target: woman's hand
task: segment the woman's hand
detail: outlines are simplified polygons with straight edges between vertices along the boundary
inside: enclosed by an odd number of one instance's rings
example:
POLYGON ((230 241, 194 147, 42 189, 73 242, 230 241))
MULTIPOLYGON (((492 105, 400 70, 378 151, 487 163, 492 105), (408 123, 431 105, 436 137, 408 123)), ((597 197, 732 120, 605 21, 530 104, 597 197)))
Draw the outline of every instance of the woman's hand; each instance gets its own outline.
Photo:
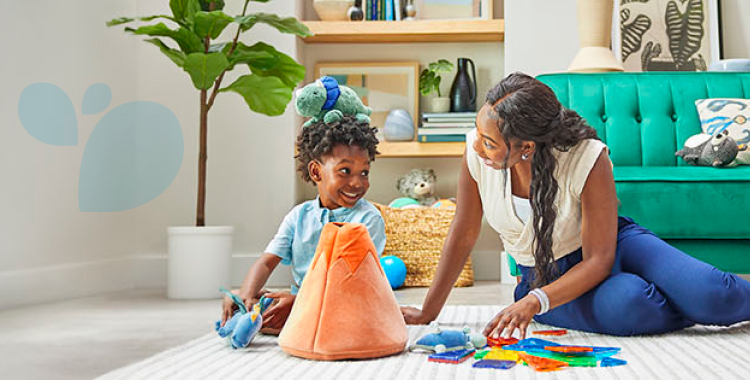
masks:
POLYGON ((525 339, 527 327, 532 320, 533 316, 537 314, 541 309, 541 305, 539 301, 535 296, 528 294, 527 296, 507 307, 500 312, 489 322, 484 331, 483 334, 488 337, 498 338, 504 331, 508 332, 503 336, 508 338, 512 336, 515 330, 518 329, 521 335, 521 339, 525 339))
POLYGON ((400 307, 403 316, 406 323, 412 325, 427 324, 433 320, 425 315, 422 310, 412 307, 400 307))
POLYGON ((279 292, 275 293, 266 293, 265 296, 274 299, 274 301, 268 309, 263 314, 263 328, 279 330, 283 327, 290 313, 296 297, 290 293, 286 292, 279 292))

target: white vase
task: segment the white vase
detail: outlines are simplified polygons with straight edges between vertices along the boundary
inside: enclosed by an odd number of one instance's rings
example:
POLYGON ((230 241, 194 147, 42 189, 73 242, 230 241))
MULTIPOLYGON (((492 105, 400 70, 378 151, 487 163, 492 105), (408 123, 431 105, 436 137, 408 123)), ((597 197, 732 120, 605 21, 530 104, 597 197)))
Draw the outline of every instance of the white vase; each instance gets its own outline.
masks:
POLYGON ((219 287, 230 288, 230 267, 234 227, 227 226, 219 227, 172 227, 168 228, 169 241, 168 246, 168 299, 209 299, 222 297, 219 287))
POLYGON ((349 20, 348 11, 354 4, 355 0, 313 0, 313 6, 319 18, 324 21, 345 21, 349 20))
POLYGON ((431 99, 431 112, 436 113, 450 112, 450 97, 435 97, 431 99))

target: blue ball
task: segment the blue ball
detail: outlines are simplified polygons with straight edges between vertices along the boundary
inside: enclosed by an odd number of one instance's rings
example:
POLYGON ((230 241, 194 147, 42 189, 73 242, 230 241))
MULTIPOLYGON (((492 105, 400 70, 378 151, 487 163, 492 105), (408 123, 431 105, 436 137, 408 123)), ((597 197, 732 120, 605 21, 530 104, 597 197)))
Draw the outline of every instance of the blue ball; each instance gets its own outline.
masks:
POLYGON ((406 274, 406 267, 403 261, 399 258, 395 256, 385 256, 380 259, 381 264, 392 289, 396 289, 402 286, 405 280, 406 274))

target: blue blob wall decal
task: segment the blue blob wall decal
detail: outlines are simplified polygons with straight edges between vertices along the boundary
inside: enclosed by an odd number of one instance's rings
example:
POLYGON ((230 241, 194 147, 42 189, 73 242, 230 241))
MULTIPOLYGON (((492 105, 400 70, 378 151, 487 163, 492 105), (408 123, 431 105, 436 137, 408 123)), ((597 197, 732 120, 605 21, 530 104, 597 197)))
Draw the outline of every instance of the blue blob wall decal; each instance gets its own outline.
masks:
POLYGON ((79 181, 79 207, 81 211, 98 212, 110 212, 131 209, 149 202, 167 189, 177 175, 183 159, 184 145, 182 131, 175 115, 166 107, 157 103, 145 101, 137 101, 123 104, 111 110, 98 123, 88 139, 83 156, 79 181))
POLYGON ((99 113, 105 110, 109 105, 112 99, 112 93, 109 87, 103 83, 97 83, 90 86, 86 91, 83 98, 81 110, 82 114, 87 115, 91 115, 99 113))
POLYGON ((78 133, 76 112, 70 99, 66 93, 57 86, 49 83, 35 83, 26 87, 21 94, 18 105, 18 115, 23 126, 30 135, 42 142, 53 145, 64 146, 74 146, 78 144, 78 133))

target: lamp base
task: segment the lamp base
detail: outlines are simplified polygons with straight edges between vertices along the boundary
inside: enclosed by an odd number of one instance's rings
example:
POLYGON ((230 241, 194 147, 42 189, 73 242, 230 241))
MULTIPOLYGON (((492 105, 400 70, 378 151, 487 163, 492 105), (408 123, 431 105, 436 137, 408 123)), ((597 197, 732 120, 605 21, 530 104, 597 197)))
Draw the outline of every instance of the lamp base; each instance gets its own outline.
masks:
POLYGON ((568 69, 569 72, 605 72, 624 71, 622 64, 616 59, 611 49, 604 47, 595 47, 591 46, 581 48, 573 60, 568 69))

